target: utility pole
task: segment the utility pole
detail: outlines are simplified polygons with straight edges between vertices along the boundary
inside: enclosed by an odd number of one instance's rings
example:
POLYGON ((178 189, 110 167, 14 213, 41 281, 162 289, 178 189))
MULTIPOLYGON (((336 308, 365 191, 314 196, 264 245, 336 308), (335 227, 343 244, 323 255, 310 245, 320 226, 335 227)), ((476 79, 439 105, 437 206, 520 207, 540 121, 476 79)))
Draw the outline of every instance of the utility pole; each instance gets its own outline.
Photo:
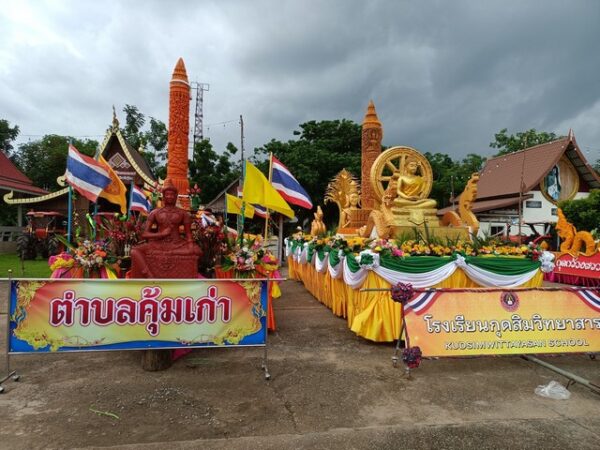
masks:
POLYGON ((241 161, 243 167, 244 161, 244 124, 242 115, 240 115, 240 119, 241 145, 241 161))
POLYGON ((203 95, 204 91, 209 91, 209 84, 205 83, 193 82, 191 88, 196 90, 195 118, 192 148, 195 149, 195 145, 199 142, 204 139, 203 128, 203 95))
MULTIPOLYGON (((245 175, 244 150, 244 127, 243 118, 241 114, 239 119, 240 127, 240 139, 241 161, 241 176, 239 184, 238 193, 243 187, 245 175)), ((243 241, 244 213, 245 215, 245 202, 242 202, 241 214, 237 216, 237 230, 240 237, 240 243, 244 242, 243 241)))
POLYGON ((522 161, 520 179, 519 198, 518 209, 518 213, 519 219, 518 228, 519 244, 522 244, 522 229, 523 211, 523 207, 522 203, 523 199, 524 181, 525 158, 526 154, 527 144, 527 136, 525 136, 524 144, 524 148, 522 151, 523 156, 522 161))

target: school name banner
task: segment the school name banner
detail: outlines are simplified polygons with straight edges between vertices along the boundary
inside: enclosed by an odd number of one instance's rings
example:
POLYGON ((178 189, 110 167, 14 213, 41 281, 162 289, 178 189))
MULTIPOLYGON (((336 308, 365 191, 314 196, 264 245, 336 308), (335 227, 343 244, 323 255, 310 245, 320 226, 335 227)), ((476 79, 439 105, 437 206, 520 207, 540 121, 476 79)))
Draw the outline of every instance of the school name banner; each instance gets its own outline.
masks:
POLYGON ((424 356, 437 356, 441 357, 487 355, 592 352, 600 352, 600 291, 593 289, 567 288, 563 289, 541 289, 503 290, 498 289, 466 290, 422 290, 407 305, 405 319, 411 346, 419 346, 424 356))
POLYGON ((15 280, 11 281, 9 353, 175 348, 223 346, 265 345, 266 329, 266 286, 264 282, 252 280, 236 282, 231 281, 173 280, 15 280))
POLYGON ((566 253, 558 255, 555 261, 554 271, 556 274, 576 276, 596 279, 600 278, 600 251, 590 256, 581 255, 575 256, 566 253))

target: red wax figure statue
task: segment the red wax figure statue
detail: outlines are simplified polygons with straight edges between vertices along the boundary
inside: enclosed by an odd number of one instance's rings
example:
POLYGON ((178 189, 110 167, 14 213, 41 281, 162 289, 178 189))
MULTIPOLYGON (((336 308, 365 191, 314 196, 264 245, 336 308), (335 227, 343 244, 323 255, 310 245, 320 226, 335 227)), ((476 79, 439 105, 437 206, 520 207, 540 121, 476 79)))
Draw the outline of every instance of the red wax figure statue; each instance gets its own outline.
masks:
POLYGON ((175 206, 178 196, 178 192, 175 186, 167 180, 163 188, 163 207, 152 211, 149 216, 141 237, 149 241, 134 247, 131 252, 132 265, 130 278, 180 278, 197 278, 198 259, 200 255, 200 249, 193 241, 191 230, 191 219, 188 212, 175 206), (180 235, 180 226, 183 226, 185 238, 180 235), (153 224, 157 226, 157 231, 152 231, 153 224))

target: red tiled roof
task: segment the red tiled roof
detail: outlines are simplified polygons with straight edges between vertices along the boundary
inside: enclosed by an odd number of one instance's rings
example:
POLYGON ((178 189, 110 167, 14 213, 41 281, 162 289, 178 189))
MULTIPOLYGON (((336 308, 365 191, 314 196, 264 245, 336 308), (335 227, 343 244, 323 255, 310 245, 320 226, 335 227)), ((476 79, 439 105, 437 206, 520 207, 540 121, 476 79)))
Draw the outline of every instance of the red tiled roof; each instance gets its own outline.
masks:
POLYGON ((555 141, 543 144, 513 153, 496 157, 488 160, 480 175, 480 179, 477 186, 477 202, 487 198, 519 194, 520 188, 521 174, 523 174, 523 192, 528 192, 535 188, 565 153, 574 165, 579 174, 591 188, 600 188, 600 177, 591 167, 580 150, 573 134, 555 141))
POLYGON ((43 195, 49 193, 45 190, 34 186, 31 180, 19 170, 9 158, 4 153, 0 151, 0 189, 18 191, 30 194, 39 194, 43 195))
POLYGON ((518 194, 520 190, 521 173, 523 176, 523 192, 528 192, 536 186, 557 162, 570 144, 570 137, 529 148, 521 151, 489 159, 480 174, 480 179, 477 185, 477 201, 490 197, 497 197, 518 194))

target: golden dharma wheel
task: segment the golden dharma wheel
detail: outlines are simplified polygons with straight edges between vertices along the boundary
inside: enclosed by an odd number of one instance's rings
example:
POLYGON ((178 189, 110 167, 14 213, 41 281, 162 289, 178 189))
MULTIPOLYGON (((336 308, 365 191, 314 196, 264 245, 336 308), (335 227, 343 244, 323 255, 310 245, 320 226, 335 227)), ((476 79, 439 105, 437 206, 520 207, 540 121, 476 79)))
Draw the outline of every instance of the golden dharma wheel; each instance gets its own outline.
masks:
POLYGON ((419 166, 419 173, 426 181, 426 186, 419 198, 428 198, 432 188, 433 180, 432 168, 428 160, 419 152, 413 148, 404 146, 398 146, 387 149, 377 157, 372 166, 370 172, 370 181, 374 191, 377 201, 380 203, 384 193, 393 177, 403 173, 405 165, 408 160, 416 160, 419 166))

